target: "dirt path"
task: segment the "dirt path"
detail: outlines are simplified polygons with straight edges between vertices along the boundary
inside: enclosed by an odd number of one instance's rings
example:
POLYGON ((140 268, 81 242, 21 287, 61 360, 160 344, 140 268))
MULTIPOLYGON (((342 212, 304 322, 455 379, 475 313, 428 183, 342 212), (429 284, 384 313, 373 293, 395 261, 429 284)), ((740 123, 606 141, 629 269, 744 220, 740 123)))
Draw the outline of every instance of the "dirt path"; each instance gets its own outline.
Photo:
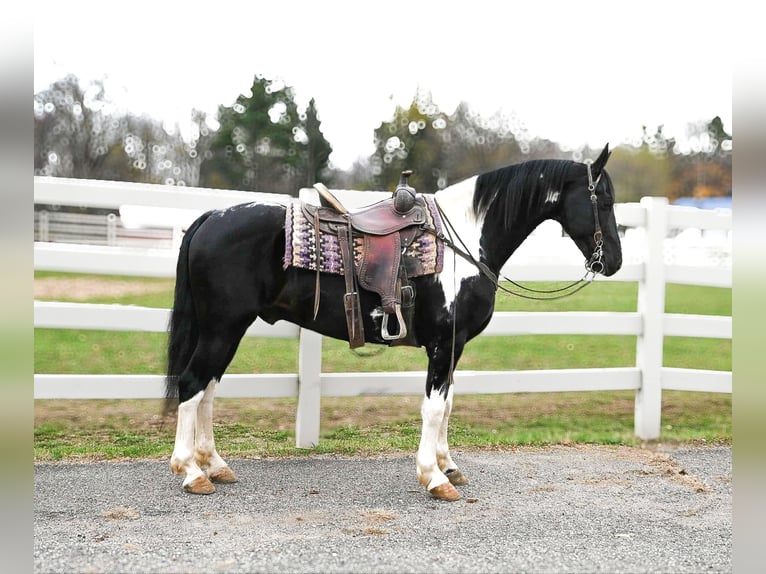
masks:
POLYGON ((34 298, 42 300, 54 300, 64 298, 71 300, 86 300, 97 297, 113 297, 117 298, 122 296, 161 292, 172 288, 172 280, 162 281, 127 280, 91 277, 66 278, 62 277, 47 277, 35 279, 34 284, 34 298))

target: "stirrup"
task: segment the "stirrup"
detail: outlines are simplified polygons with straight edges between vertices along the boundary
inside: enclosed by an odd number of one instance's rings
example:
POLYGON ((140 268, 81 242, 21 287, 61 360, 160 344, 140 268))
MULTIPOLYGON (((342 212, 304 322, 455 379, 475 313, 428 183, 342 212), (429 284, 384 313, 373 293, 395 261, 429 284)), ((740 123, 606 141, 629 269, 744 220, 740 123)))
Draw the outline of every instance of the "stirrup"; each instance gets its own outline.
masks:
POLYGON ((399 326, 399 333, 394 335, 389 334, 388 329, 388 319, 391 314, 384 312, 381 328, 381 335, 384 340, 394 340, 403 338, 407 336, 407 330, 405 322, 401 312, 401 304, 397 303, 395 306, 395 313, 399 326))

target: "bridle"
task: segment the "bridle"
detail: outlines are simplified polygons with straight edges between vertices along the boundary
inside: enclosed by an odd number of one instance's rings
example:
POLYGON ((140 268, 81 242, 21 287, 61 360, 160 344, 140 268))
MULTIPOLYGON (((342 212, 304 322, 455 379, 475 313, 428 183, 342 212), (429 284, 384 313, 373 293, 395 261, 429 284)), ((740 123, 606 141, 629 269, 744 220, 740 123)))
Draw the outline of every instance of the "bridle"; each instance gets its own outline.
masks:
POLYGON ((604 270, 603 255, 603 235, 598 214, 597 197, 596 190, 601 178, 603 170, 594 181, 591 166, 591 160, 585 161, 588 177, 588 189, 592 206, 595 224, 595 230, 593 235, 595 246, 591 256, 585 263, 586 273, 582 278, 558 289, 546 290, 540 290, 527 287, 501 275, 503 280, 522 290, 536 295, 521 293, 508 288, 501 284, 498 276, 483 263, 474 258, 439 205, 436 204, 441 217, 446 224, 449 234, 457 238, 464 249, 461 249, 448 237, 442 232, 436 233, 437 237, 443 241, 456 253, 466 259, 478 268, 480 272, 490 279, 495 288, 525 299, 542 300, 551 300, 563 298, 576 293, 591 283, 597 274, 602 274, 604 270))
MULTIPOLYGON (((526 287, 501 275, 502 279, 523 290, 534 295, 519 293, 500 284, 498 276, 485 264, 475 259, 459 236, 438 202, 436 204, 439 213, 450 237, 434 229, 430 230, 457 254, 466 259, 480 270, 491 281, 495 288, 525 299, 542 300, 553 300, 563 298, 576 293, 592 282, 596 274, 602 273, 604 269, 603 260, 603 235, 598 215, 597 198, 596 189, 603 173, 603 170, 594 181, 590 161, 586 161, 586 165, 588 176, 588 186, 595 222, 594 240, 595 244, 594 252, 585 263, 586 273, 582 278, 562 288, 551 290, 538 290, 526 287), (459 248, 452 240, 452 235, 459 241, 463 249, 459 248)), ((452 317, 452 333, 451 356, 449 379, 451 385, 455 364, 455 355, 457 303, 456 297, 452 317)))
POLYGON ((595 247, 590 259, 585 264, 587 272, 592 273, 594 278, 596 274, 604 273, 604 265, 602 260, 603 254, 603 236, 598 215, 597 198, 596 189, 603 173, 603 171, 599 174, 595 181, 593 179, 591 165, 589 160, 586 164, 589 183, 588 185, 595 223, 594 239, 595 247))

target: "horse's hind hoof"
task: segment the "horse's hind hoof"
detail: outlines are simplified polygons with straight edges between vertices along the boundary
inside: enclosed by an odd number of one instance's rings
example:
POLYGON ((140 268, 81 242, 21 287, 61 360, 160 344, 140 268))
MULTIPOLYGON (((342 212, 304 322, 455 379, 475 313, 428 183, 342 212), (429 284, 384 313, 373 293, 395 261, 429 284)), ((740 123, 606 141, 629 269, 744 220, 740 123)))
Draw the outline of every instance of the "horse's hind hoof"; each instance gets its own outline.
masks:
POLYGON ((451 484, 456 486, 467 485, 469 481, 468 480, 459 469, 448 469, 445 473, 451 484))
POLYGON ((454 501, 460 499, 461 495, 453 485, 452 483, 448 482, 433 488, 428 492, 434 497, 441 500, 454 501))
POLYGON ((215 483, 226 484, 235 483, 239 481, 237 476, 231 469, 227 466, 219 469, 213 472, 208 475, 209 480, 215 483))
POLYGON ((192 494, 212 494, 217 490, 211 481, 205 476, 199 476, 191 482, 183 486, 184 490, 192 494))

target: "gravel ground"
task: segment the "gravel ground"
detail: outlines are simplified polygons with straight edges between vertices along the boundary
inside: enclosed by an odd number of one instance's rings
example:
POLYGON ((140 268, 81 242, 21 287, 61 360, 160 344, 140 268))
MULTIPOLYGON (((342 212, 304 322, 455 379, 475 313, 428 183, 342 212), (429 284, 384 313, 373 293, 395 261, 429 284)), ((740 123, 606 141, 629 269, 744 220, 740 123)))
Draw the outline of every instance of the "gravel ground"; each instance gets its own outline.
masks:
POLYGON ((212 496, 193 496, 182 492, 180 478, 171 474, 166 461, 35 465, 34 498, 34 572, 262 572, 267 573, 470 572, 670 572, 677 573, 728 572, 732 571, 732 486, 731 449, 727 447, 687 447, 659 452, 623 447, 575 447, 523 448, 500 452, 455 452, 454 456, 471 483, 460 488, 464 498, 452 503, 432 500, 415 479, 414 456, 367 458, 319 457, 229 461, 241 479, 238 484, 220 485, 212 496))

